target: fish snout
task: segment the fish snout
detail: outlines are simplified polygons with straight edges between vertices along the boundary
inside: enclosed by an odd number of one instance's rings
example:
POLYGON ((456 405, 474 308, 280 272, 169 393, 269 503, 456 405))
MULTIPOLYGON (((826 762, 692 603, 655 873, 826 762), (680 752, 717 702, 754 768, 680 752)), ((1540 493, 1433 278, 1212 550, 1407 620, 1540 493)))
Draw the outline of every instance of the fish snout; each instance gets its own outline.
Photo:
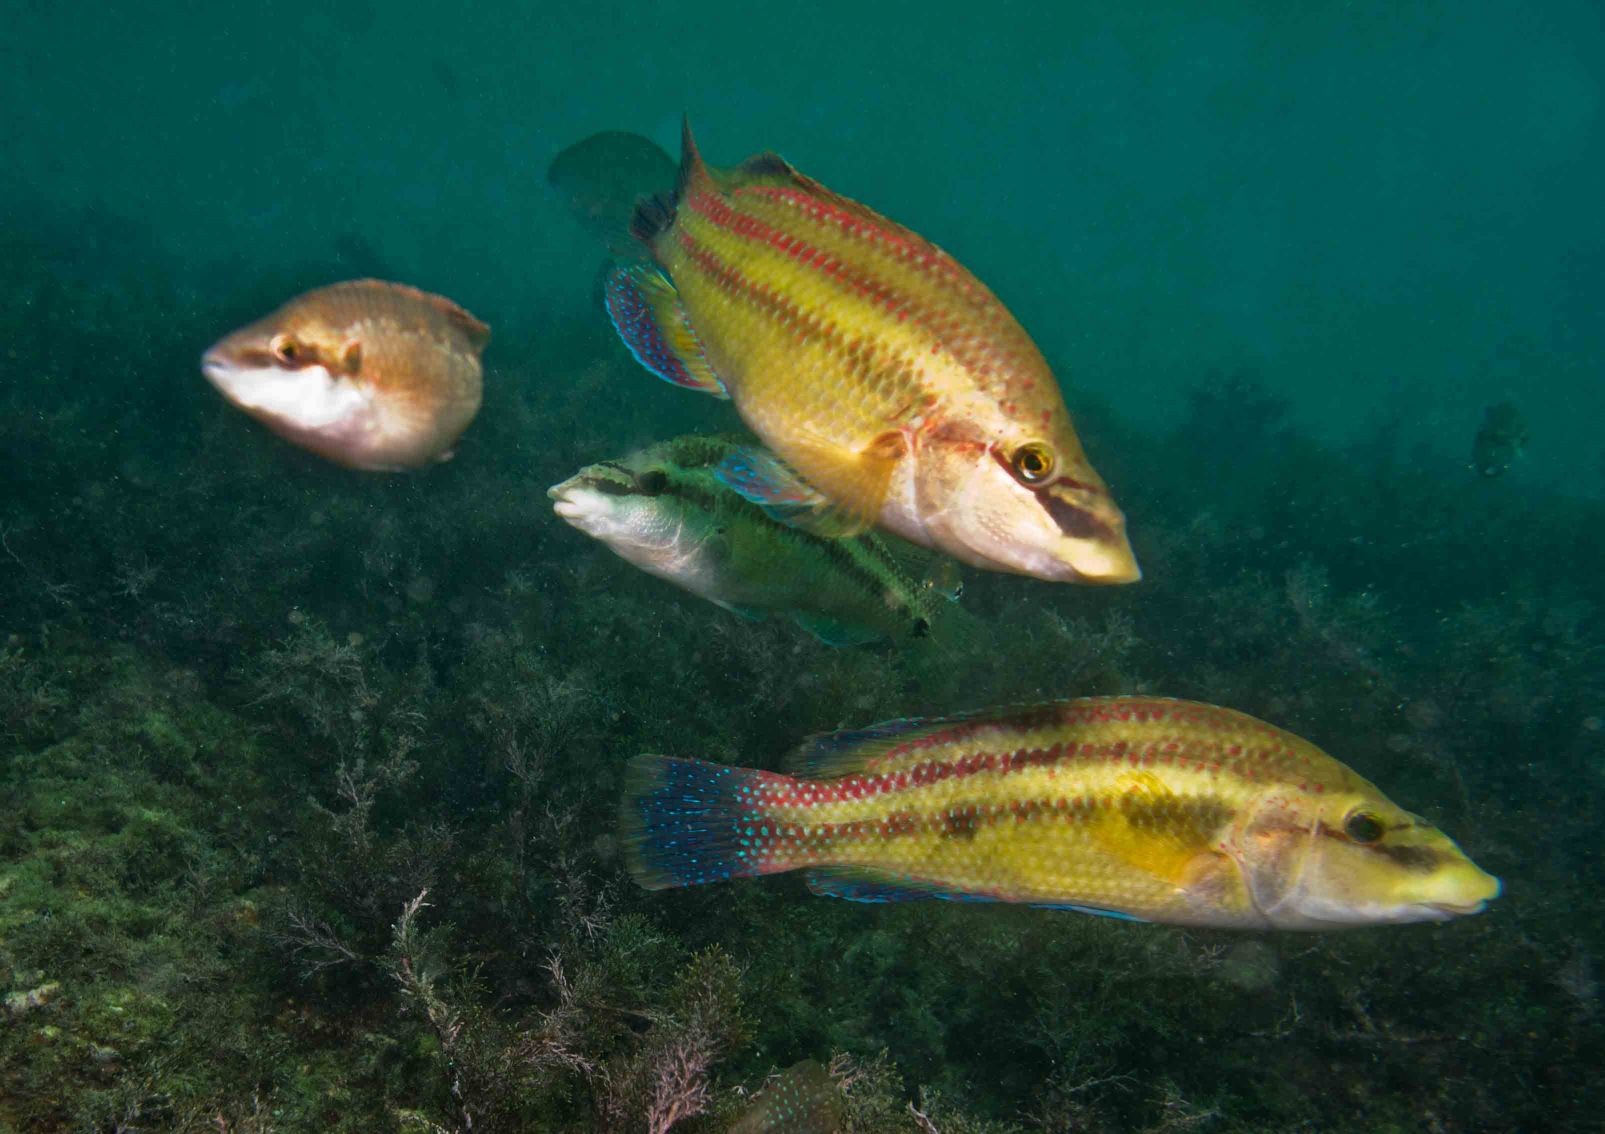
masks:
POLYGON ((216 346, 203 353, 200 364, 202 372, 208 380, 215 384, 222 384, 233 372, 235 368, 227 355, 216 346))
POLYGON ((596 534, 603 525, 610 510, 607 495, 597 491, 582 474, 555 485, 547 490, 548 497, 553 500, 553 512, 573 526, 590 534, 596 534))

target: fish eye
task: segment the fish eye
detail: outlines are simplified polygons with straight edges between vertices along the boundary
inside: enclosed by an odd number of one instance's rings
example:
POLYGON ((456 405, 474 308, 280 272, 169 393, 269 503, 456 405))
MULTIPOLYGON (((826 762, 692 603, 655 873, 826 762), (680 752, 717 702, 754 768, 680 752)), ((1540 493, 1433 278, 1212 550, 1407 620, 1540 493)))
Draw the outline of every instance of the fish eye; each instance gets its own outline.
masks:
POLYGON ((1380 819, 1373 814, 1363 811, 1355 811, 1345 820, 1344 833, 1352 842, 1362 845, 1373 845, 1382 838, 1385 829, 1380 819))
POLYGON ((301 347, 290 335, 280 334, 274 337, 270 344, 270 348, 276 360, 284 364, 292 364, 300 357, 301 347))
POLYGON ((1055 464, 1052 450, 1042 443, 1032 442, 1018 447, 1010 457, 1010 466, 1016 477, 1024 484, 1035 485, 1045 482, 1053 475, 1055 464))
POLYGON ((667 474, 662 470, 652 469, 637 475, 635 479, 636 487, 641 494, 649 496, 655 496, 660 494, 667 488, 668 480, 667 474))

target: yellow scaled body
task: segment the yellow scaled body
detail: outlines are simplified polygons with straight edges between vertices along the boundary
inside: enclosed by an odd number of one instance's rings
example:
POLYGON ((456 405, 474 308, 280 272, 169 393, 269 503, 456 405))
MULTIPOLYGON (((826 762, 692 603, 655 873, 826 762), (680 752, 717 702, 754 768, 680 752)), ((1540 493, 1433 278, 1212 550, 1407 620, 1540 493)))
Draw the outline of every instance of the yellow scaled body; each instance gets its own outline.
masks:
POLYGON ((1311 928, 1442 919, 1479 911, 1500 887, 1436 827, 1402 810, 1351 769, 1296 736, 1245 715, 1208 705, 1152 698, 1094 698, 938 721, 898 722, 825 738, 810 758, 822 778, 799 778, 656 757, 640 758, 626 812, 643 884, 656 887, 805 868, 815 891, 867 902, 936 897, 1068 907, 1152 921, 1201 926, 1311 928))
POLYGON ((677 198, 643 205, 632 226, 668 280, 648 269, 627 271, 608 301, 621 333, 645 364, 673 382, 729 395, 749 426, 824 498, 823 521, 849 533, 873 524, 973 565, 1061 581, 1123 583, 1139 577, 1121 513, 1083 452, 1053 374, 1027 333, 989 290, 945 252, 903 227, 803 176, 774 154, 759 155, 733 170, 712 170, 703 163, 687 130, 677 198), (644 328, 637 312, 655 310, 657 329, 644 328), (661 365, 663 354, 678 354, 680 362, 661 365))

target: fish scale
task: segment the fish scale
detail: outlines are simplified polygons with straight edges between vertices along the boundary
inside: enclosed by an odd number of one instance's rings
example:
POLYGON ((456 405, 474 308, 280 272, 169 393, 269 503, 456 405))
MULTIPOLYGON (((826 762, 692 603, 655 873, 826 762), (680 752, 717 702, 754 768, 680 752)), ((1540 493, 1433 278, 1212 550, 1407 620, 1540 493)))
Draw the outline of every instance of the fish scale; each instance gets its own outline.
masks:
POLYGON ((638 879, 653 889, 804 869, 815 892, 866 902, 939 898, 1030 903, 1181 924, 1315 928, 1327 921, 1422 920, 1472 911, 1497 892, 1498 882, 1477 869, 1444 834, 1392 804, 1374 785, 1306 740, 1238 712, 1193 702, 1127 697, 1083 699, 934 721, 895 721, 822 739, 803 754, 809 773, 795 776, 649 755, 634 762, 623 817, 638 879), (1374 841, 1352 833, 1356 813, 1378 828, 1374 841), (1362 912, 1339 917, 1325 888, 1362 912))

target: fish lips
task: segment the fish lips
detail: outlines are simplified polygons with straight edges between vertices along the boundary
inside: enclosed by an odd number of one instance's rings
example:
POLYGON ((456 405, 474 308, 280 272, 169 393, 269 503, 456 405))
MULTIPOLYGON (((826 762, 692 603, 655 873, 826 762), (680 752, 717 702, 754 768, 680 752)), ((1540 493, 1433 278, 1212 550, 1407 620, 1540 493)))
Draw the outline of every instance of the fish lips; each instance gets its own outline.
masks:
POLYGON ((226 392, 229 380, 236 371, 236 367, 216 346, 202 354, 200 367, 204 376, 216 387, 226 392))
POLYGON ((553 502, 554 513, 575 528, 596 538, 605 538, 617 534, 616 509, 609 502, 620 493, 606 490, 613 487, 610 482, 599 482, 582 473, 547 489, 547 495, 553 502))

